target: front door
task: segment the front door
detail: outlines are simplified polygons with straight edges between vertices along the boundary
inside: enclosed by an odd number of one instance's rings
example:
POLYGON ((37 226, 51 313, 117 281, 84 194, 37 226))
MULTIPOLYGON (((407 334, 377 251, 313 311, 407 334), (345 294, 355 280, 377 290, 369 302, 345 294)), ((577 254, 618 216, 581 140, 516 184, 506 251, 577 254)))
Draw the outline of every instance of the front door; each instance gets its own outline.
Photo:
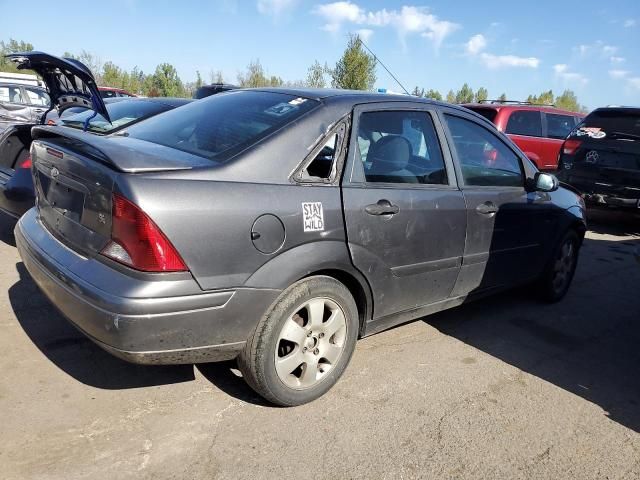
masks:
POLYGON ((343 182, 343 201, 348 243, 353 263, 369 281, 374 297, 374 320, 403 311, 407 311, 448 298, 456 281, 460 268, 465 240, 466 217, 464 198, 457 187, 449 151, 442 148, 443 132, 436 115, 425 104, 417 104, 412 108, 403 102, 401 106, 390 103, 355 108, 348 163, 343 182))
POLYGON ((542 241, 546 231, 550 231, 552 227, 546 208, 551 199, 548 195, 535 192, 528 192, 525 188, 525 176, 522 162, 517 153, 497 136, 493 131, 461 113, 453 112, 443 114, 456 163, 467 208, 467 235, 462 270, 454 291, 454 295, 464 295, 489 288, 513 285, 533 276, 539 271, 542 259, 542 241))

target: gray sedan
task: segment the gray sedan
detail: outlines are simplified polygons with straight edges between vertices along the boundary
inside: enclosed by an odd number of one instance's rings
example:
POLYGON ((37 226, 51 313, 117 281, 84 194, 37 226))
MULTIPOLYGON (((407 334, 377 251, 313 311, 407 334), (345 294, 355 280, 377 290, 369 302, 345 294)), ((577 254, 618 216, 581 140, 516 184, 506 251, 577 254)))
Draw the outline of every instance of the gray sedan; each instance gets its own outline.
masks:
POLYGON ((26 268, 56 307, 87 336, 114 355, 138 363, 195 363, 237 358, 245 379, 257 392, 278 405, 295 405, 311 401, 331 389, 348 365, 358 338, 516 285, 527 284, 544 299, 558 302, 570 287, 585 229, 584 206, 578 194, 559 185, 554 176, 538 172, 520 150, 488 121, 464 108, 418 98, 346 91, 265 89, 226 92, 161 114, 112 135, 98 136, 60 127, 34 127, 31 153, 38 204, 16 224, 16 242, 26 268))

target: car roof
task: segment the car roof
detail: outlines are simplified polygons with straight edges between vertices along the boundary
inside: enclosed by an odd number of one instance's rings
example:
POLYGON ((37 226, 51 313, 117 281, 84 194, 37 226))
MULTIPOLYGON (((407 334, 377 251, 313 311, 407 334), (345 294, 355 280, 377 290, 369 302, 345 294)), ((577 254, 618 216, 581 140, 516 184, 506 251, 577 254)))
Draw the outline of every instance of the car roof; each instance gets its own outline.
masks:
POLYGON ((537 111, 541 111, 547 113, 556 113, 582 117, 587 116, 583 113, 561 109, 551 105, 540 105, 521 103, 523 104, 480 103, 474 102, 476 103, 467 103, 461 105, 467 108, 480 108, 498 110, 516 110, 537 111))
POLYGON ((610 106, 606 107, 601 107, 596 109, 590 113, 601 112, 612 112, 610 113, 621 112, 635 114, 640 114, 640 107, 626 106, 610 106))

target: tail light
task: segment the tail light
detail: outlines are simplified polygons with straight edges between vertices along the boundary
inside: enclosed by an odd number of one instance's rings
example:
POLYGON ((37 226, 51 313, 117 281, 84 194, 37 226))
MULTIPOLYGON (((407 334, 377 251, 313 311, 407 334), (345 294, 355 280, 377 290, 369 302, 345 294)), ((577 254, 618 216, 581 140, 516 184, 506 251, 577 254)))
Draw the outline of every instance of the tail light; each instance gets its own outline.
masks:
POLYGON ((55 126, 56 124, 56 122, 54 120, 50 119, 47 121, 47 125, 50 125, 55 126))
POLYGON ((582 141, 580 140, 573 140, 569 139, 571 140, 566 140, 563 145, 563 153, 567 155, 573 155, 578 150, 582 143, 582 141))
POLYGON ((138 270, 149 272, 168 272, 187 271, 186 266, 175 248, 158 227, 138 206, 117 194, 113 194, 112 219, 112 227, 111 240, 101 253, 107 257, 138 270))
POLYGON ((21 169, 30 169, 32 166, 32 160, 30 155, 29 155, 19 164, 18 168, 21 169))

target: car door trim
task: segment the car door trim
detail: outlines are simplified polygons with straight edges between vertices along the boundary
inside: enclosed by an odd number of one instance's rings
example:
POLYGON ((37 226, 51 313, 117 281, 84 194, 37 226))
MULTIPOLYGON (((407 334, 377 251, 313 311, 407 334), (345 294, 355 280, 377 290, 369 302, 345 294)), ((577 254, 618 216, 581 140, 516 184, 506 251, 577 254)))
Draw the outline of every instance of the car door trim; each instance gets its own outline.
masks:
POLYGON ((393 267, 391 269, 392 274, 396 277, 403 277, 423 273, 458 268, 462 265, 462 256, 449 257, 451 258, 434 260, 430 261, 404 265, 393 267))

